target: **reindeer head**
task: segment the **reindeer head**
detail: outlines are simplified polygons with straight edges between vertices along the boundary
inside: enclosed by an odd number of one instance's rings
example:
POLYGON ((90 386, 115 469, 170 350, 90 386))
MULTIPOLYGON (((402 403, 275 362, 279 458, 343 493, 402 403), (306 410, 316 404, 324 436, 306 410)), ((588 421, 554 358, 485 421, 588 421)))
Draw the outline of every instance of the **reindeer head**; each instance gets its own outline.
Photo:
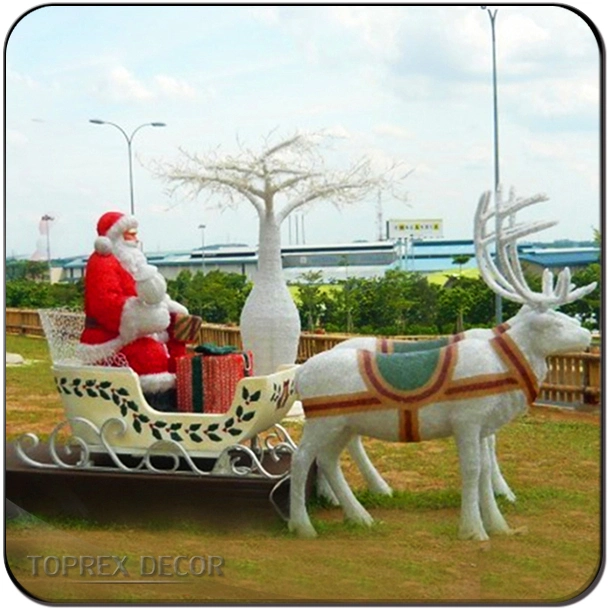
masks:
POLYGON ((547 221, 516 224, 516 215, 519 210, 548 199, 545 195, 539 194, 526 199, 516 199, 511 189, 508 201, 503 203, 501 190, 495 195, 500 199, 494 209, 490 210, 491 192, 486 192, 480 198, 475 218, 474 237, 476 257, 482 278, 495 293, 509 300, 524 305, 511 322, 511 327, 525 325, 533 349, 543 356, 571 351, 581 351, 590 345, 591 335, 577 320, 554 310, 558 307, 576 301, 595 289, 596 282, 577 289, 572 283, 570 271, 567 267, 559 273, 556 283, 550 270, 544 269, 542 280, 542 290, 539 294, 531 290, 526 281, 518 259, 517 243, 518 239, 555 225, 556 221, 547 221), (496 261, 490 254, 489 245, 496 243, 496 261), (487 225, 493 219, 494 227, 488 231, 487 225))

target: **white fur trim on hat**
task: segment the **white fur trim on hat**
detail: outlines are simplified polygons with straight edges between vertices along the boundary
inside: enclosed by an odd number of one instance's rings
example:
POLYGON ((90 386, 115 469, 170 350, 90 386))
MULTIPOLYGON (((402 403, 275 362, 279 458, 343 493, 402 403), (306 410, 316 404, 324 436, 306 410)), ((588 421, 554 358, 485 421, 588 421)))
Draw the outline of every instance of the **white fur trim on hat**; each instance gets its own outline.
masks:
POLYGON ((112 251, 112 242, 108 237, 104 236, 98 236, 95 240, 94 244, 94 248, 97 253, 103 255, 109 255, 112 251))
POLYGON ((126 230, 133 229, 137 229, 138 225, 138 221, 135 217, 128 215, 124 215, 115 222, 110 229, 106 232, 107 237, 113 240, 117 238, 123 234, 126 230))
POLYGON ((94 242, 94 248, 96 252, 102 255, 109 255, 112 251, 112 243, 127 230, 131 229, 135 229, 138 227, 138 223, 135 217, 127 215, 123 215, 107 230, 105 235, 99 235, 94 242))

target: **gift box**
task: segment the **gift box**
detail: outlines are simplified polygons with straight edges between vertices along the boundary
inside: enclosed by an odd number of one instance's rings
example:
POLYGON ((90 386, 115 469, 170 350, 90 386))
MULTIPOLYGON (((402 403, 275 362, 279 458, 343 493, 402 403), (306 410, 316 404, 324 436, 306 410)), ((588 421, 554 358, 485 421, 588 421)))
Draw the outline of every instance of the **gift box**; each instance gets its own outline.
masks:
POLYGON ((173 339, 187 343, 193 342, 197 340, 202 323, 202 318, 187 314, 177 314, 171 314, 170 335, 173 339))
POLYGON ((203 354, 193 354, 177 359, 176 367, 177 408, 181 412, 214 413, 224 413, 228 411, 232 403, 237 385, 241 379, 252 375, 252 352, 236 352, 217 355, 203 354))

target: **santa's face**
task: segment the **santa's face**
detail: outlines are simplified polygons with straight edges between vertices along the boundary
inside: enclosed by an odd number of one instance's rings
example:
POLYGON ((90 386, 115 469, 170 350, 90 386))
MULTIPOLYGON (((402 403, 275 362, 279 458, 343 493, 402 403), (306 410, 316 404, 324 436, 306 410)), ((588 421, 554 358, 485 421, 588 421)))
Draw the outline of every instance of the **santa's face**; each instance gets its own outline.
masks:
POLYGON ((123 240, 127 246, 133 247, 137 247, 139 244, 139 242, 136 229, 129 229, 124 232, 122 236, 123 240))
POLYGON ((126 231, 112 242, 112 251, 126 270, 133 274, 142 266, 146 264, 146 257, 139 247, 140 243, 137 237, 137 231, 133 229, 126 231))

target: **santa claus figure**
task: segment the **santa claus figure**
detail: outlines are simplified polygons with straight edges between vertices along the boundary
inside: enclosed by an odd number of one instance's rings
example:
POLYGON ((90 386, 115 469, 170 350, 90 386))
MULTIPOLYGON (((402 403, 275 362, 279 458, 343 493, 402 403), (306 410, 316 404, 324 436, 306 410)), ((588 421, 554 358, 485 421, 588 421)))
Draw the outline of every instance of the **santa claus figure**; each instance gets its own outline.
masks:
POLYGON ((166 291, 166 282, 155 266, 149 264, 139 246, 137 231, 138 224, 136 218, 117 212, 107 212, 98 221, 94 251, 89 258, 85 272, 85 328, 81 336, 80 354, 84 362, 91 364, 113 364, 125 362, 139 375, 141 387, 150 405, 167 411, 171 406, 175 383, 175 358, 185 354, 185 344, 170 337, 168 331, 172 317, 176 314, 187 314, 186 308, 169 298, 166 291))

